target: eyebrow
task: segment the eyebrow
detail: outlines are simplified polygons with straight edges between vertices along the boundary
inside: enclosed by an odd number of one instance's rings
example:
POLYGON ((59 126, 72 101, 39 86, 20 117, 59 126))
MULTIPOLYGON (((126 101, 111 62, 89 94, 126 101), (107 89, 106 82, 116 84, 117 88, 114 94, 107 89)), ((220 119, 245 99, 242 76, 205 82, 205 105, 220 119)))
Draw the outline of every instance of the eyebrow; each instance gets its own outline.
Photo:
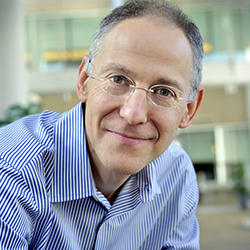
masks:
MULTIPOLYGON (((111 62, 101 68, 101 74, 103 74, 112 71, 117 71, 125 75, 127 75, 131 77, 131 78, 136 77, 136 73, 125 66, 119 63, 117 63, 111 62)), ((183 93, 183 89, 181 84, 176 81, 176 80, 164 77, 161 77, 153 81, 153 83, 151 86, 158 84, 166 85, 171 86, 178 89, 183 93)))
POLYGON ((178 89, 183 95, 184 91, 182 84, 181 84, 175 80, 168 78, 158 78, 156 81, 155 80, 153 85, 158 84, 162 85, 166 85, 170 87, 176 88, 177 89, 178 89))
POLYGON ((110 62, 112 63, 109 63, 101 68, 101 74, 108 73, 106 72, 113 71, 118 71, 126 75, 128 75, 132 77, 135 77, 136 76, 135 72, 134 72, 123 65, 118 63, 110 62))

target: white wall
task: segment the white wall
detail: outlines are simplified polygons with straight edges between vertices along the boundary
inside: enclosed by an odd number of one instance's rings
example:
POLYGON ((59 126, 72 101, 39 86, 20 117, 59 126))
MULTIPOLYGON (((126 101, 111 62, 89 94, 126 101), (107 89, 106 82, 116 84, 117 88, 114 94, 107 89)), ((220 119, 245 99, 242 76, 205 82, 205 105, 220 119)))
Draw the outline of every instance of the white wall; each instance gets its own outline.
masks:
POLYGON ((5 109, 9 106, 17 103, 21 104, 25 104, 27 100, 27 83, 25 79, 24 52, 23 10, 23 4, 21 0, 1 0, 0 3, 0 111, 5 109))

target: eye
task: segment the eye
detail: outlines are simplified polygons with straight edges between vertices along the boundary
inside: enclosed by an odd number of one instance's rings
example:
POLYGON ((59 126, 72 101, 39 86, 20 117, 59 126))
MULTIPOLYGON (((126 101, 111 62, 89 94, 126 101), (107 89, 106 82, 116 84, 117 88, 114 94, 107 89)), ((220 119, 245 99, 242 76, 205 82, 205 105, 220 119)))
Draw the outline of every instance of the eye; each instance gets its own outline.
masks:
POLYGON ((155 94, 161 96, 159 97, 163 97, 176 98, 177 96, 175 92, 175 91, 168 87, 164 86, 156 86, 152 88, 152 89, 154 93, 155 94))
POLYGON ((130 85, 130 82, 125 76, 121 75, 112 75, 114 76, 110 76, 109 79, 112 83, 114 83, 118 85, 130 85))

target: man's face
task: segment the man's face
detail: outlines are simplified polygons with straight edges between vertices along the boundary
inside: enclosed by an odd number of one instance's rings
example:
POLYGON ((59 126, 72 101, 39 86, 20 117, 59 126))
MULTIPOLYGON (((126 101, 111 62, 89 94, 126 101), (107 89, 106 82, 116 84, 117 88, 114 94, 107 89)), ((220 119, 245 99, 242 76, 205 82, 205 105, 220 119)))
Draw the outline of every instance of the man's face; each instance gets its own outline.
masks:
MULTIPOLYGON (((146 91, 138 89, 131 95, 121 98, 108 95, 101 88, 101 82, 87 77, 83 70, 79 74, 78 87, 78 94, 82 102, 86 103, 85 123, 87 140, 93 166, 98 171, 124 176, 136 173, 164 152, 175 137, 178 127, 187 127, 191 120, 190 108, 196 110, 191 104, 180 102, 176 107, 168 108, 160 108, 150 103, 146 96, 146 91)), ((173 25, 165 26, 144 17, 145 18, 128 19, 115 26, 106 36, 94 61, 92 75, 98 78, 103 78, 115 73, 121 73, 127 75, 135 81, 137 86, 148 88, 154 84, 165 83, 172 84, 183 92, 184 97, 188 98, 191 86, 192 58, 192 53, 190 45, 183 32, 173 25)))

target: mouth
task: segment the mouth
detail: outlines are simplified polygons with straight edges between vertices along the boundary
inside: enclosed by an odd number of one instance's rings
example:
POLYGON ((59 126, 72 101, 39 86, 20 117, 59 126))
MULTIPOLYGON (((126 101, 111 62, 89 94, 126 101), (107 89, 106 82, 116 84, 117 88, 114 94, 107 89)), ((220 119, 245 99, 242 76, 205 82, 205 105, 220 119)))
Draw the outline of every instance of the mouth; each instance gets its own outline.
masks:
POLYGON ((122 133, 117 132, 109 130, 106 131, 111 134, 113 136, 118 140, 124 144, 131 145, 136 145, 146 142, 144 141, 149 141, 152 139, 148 138, 150 139, 135 136, 129 135, 122 133))

